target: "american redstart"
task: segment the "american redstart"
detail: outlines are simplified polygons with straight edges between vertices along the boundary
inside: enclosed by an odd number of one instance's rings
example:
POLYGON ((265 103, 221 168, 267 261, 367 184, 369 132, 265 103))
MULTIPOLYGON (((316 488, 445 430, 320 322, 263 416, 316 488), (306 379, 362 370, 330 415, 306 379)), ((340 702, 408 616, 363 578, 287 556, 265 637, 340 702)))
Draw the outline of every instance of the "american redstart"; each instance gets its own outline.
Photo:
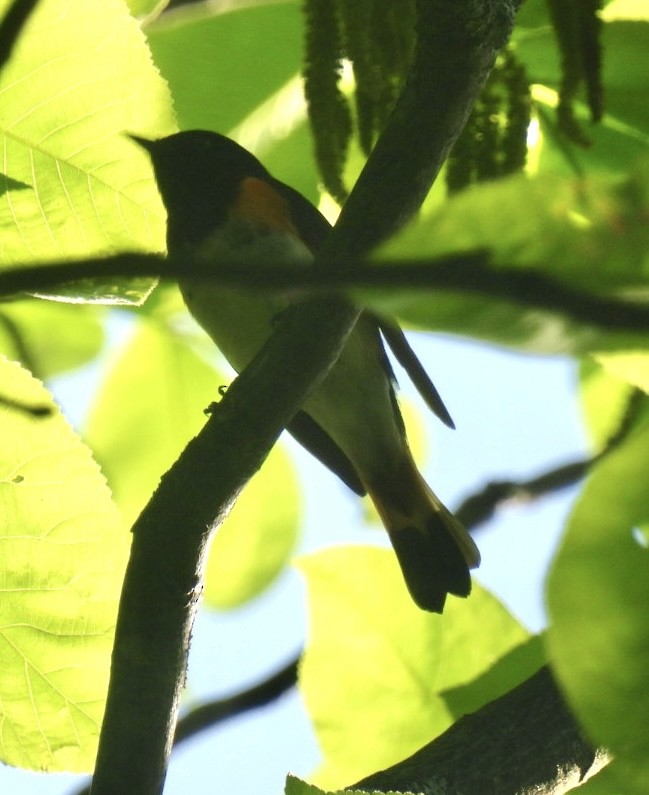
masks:
MULTIPOLYGON (((417 468, 410 451, 394 390, 395 379, 382 343, 380 329, 430 405, 447 424, 453 424, 436 391, 398 327, 381 323, 369 313, 362 314, 336 363, 287 428, 295 438, 361 496, 368 492, 387 530, 412 597, 421 608, 442 613, 447 593, 467 597, 471 589, 470 569, 480 564, 479 551, 470 536, 429 488, 417 468)), ((280 262, 308 266, 332 227, 315 207, 294 189, 273 178, 253 155, 228 138, 209 131, 186 131, 156 141, 132 136, 151 156, 158 186, 167 212, 167 251, 176 258, 209 261, 217 270, 219 262, 248 264, 280 262)), ((273 322, 287 304, 267 292, 223 287, 189 275, 178 282, 187 307, 238 372, 245 368, 272 332, 273 322)))

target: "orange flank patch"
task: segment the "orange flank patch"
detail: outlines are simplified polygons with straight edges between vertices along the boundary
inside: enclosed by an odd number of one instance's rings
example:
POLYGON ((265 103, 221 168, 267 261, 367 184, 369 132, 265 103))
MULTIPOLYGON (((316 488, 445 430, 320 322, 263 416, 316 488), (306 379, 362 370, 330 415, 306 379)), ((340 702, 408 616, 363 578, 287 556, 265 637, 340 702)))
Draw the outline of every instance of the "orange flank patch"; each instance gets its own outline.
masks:
POLYGON ((254 177, 247 177, 242 181, 235 205, 232 211, 233 215, 242 217, 257 224, 268 231, 281 231, 290 233, 299 239, 299 235, 292 221, 288 203, 276 189, 265 181, 254 177))

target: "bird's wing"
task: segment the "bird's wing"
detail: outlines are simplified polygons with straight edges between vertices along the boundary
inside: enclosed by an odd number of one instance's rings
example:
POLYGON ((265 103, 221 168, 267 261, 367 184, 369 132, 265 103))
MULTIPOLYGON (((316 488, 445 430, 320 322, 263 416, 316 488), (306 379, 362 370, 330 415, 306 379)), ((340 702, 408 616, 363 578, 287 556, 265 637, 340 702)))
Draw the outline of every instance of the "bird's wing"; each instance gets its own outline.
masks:
MULTIPOLYGON (((298 431, 291 425, 288 429, 300 443, 334 472, 355 492, 362 495, 365 490, 352 464, 342 451, 320 426, 307 415, 301 412, 298 431)), ((320 248, 331 231, 331 225, 315 206, 294 189, 275 179, 274 184, 288 202, 294 222, 307 246, 314 252, 320 248)), ((404 433, 403 423, 394 392, 396 379, 379 333, 379 324, 374 316, 364 312, 358 322, 364 326, 366 332, 379 347, 379 355, 381 364, 390 383, 390 393, 394 408, 396 421, 404 433)), ((408 347, 425 378, 422 366, 408 347)), ((415 379, 409 370, 404 366, 411 378, 415 379)), ((403 363, 395 351, 398 359, 403 363)))
POLYGON ((385 320, 380 320, 379 325, 382 334, 397 360, 401 364, 423 399, 431 410, 444 424, 453 429, 456 427, 442 400, 441 396, 416 355, 412 349, 403 332, 399 327, 385 320))
POLYGON ((305 411, 299 411, 288 426, 287 429, 296 440, 309 452, 336 475, 353 491, 360 496, 364 496, 366 491, 352 463, 325 431, 305 411))
POLYGON ((299 231, 303 241, 313 253, 321 247, 333 227, 317 208, 298 191, 278 180, 273 179, 272 184, 283 196, 288 203, 294 224, 299 231))

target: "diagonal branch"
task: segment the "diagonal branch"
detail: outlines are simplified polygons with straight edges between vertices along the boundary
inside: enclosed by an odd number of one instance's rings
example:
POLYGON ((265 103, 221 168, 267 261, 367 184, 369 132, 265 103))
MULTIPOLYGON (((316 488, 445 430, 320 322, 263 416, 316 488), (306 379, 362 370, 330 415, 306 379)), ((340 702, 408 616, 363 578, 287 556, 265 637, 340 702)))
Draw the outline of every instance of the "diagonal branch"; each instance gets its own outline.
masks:
MULTIPOLYGON (((95 795, 113 795, 117 792, 158 795, 162 791, 184 677, 191 632, 201 587, 203 563, 211 531, 222 521, 245 483, 259 467, 287 423, 334 362, 359 313, 341 300, 326 298, 305 302, 284 315, 270 341, 230 388, 200 434, 192 441, 166 476, 133 528, 134 538, 119 610, 107 704, 91 792, 95 795)), ((512 5, 505 1, 422 0, 419 4, 422 40, 404 99, 388 124, 386 145, 377 145, 378 163, 371 157, 359 181, 360 199, 354 199, 356 188, 325 248, 325 257, 362 255, 388 231, 403 223, 425 195, 451 144, 458 136, 467 114, 495 59, 496 49, 509 34, 513 20, 512 5), (425 47, 430 45, 431 14, 434 18, 437 59, 425 47), (436 96, 440 102, 431 106, 430 99, 436 96), (431 95, 431 84, 439 86, 431 95)))
POLYGON ((373 774, 356 784, 355 788, 370 791, 418 792, 427 795, 520 795, 525 792, 540 795, 560 795, 572 789, 607 763, 607 754, 602 750, 594 750, 578 728, 548 668, 544 667, 516 688, 473 713, 462 718, 440 736, 407 759, 386 770, 373 774))
POLYGON ((308 302, 286 315, 269 342, 242 375, 235 380, 198 436, 192 440, 174 466, 169 470, 133 528, 133 542, 120 603, 112 661, 110 684, 92 790, 93 795, 113 795, 117 792, 161 793, 183 684, 192 627, 201 591, 204 558, 211 532, 225 518, 241 489, 262 463, 285 426, 334 361, 358 313, 340 301, 308 302))

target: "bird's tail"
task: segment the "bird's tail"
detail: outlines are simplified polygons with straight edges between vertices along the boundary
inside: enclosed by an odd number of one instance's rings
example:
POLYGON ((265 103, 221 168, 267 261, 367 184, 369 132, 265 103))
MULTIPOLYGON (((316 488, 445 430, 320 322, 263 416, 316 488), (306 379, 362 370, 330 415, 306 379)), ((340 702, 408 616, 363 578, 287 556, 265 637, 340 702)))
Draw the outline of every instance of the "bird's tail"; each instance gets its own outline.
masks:
POLYGON ((425 610, 441 613, 448 593, 463 597, 469 596, 471 588, 470 569, 478 566, 480 562, 479 550, 465 529, 436 496, 420 474, 407 447, 398 465, 388 478, 378 478, 367 484, 368 492, 383 522, 395 551, 408 589, 416 604, 425 610))

